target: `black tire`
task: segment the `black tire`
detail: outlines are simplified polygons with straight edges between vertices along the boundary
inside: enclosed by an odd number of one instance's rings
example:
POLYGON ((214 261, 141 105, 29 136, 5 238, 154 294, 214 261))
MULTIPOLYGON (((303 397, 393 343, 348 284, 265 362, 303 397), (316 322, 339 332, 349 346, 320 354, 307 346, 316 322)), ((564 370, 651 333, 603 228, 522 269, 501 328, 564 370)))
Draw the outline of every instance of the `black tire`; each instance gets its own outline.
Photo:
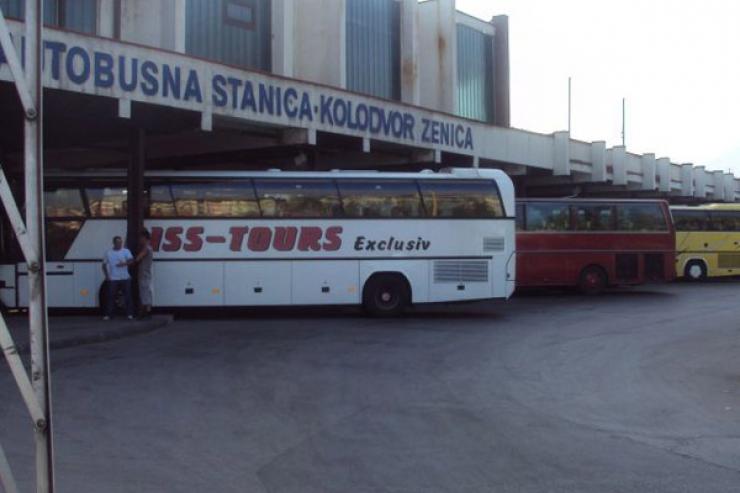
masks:
POLYGON ((391 317, 401 315, 405 309, 410 303, 411 298, 408 283, 402 275, 396 274, 378 274, 373 276, 367 281, 363 290, 363 307, 369 315, 376 317, 391 317))
POLYGON ((583 269, 579 277, 578 289, 584 294, 591 296, 600 294, 608 287, 608 277, 605 271, 602 267, 593 265, 595 266, 589 266, 583 269))
POLYGON ((699 282, 707 280, 707 269, 706 265, 703 261, 699 260, 690 260, 686 265, 684 269, 684 278, 691 282, 699 282))

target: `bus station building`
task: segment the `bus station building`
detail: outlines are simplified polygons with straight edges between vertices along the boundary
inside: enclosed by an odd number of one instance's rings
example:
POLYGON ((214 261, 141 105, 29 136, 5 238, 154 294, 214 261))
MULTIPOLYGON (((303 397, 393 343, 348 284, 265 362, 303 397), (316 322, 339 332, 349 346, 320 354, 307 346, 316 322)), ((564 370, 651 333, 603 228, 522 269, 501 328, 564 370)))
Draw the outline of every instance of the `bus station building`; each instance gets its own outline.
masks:
MULTIPOLYGON (((128 170, 130 227, 142 223, 142 174, 147 170, 316 170, 349 169, 415 170, 465 166, 503 169, 514 179, 518 196, 662 197, 683 203, 740 201, 740 179, 730 174, 652 154, 634 154, 624 147, 572 139, 567 131, 542 134, 511 127, 508 17, 481 20, 458 11, 453 0, 80 0, 45 0, 44 63, 44 161, 48 172, 119 169, 128 170)), ((0 105, 3 109, 0 160, 7 174, 21 177, 23 155, 23 114, 5 58, 0 54, 0 105)), ((0 0, 17 50, 22 52, 24 0, 0 0)))

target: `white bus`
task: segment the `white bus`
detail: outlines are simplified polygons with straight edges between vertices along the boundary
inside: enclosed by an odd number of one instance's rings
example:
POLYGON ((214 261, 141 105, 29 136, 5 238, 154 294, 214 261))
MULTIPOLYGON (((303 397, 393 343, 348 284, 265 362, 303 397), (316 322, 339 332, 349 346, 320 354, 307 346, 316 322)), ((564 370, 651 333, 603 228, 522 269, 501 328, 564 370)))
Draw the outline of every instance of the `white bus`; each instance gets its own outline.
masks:
MULTIPOLYGON (((513 183, 499 170, 454 168, 440 172, 402 173, 372 172, 152 172, 145 177, 146 228, 151 232, 154 255, 154 306, 159 307, 186 307, 299 305, 362 305, 373 315, 397 315, 409 304, 487 299, 511 297, 515 284, 515 212, 513 183)), ((124 175, 88 174, 47 177, 46 197, 49 307, 98 308, 104 295, 101 259, 115 235, 126 237, 126 192, 124 175)), ((6 307, 23 307, 27 305, 26 265, 19 263, 0 266, 0 298, 6 307)))

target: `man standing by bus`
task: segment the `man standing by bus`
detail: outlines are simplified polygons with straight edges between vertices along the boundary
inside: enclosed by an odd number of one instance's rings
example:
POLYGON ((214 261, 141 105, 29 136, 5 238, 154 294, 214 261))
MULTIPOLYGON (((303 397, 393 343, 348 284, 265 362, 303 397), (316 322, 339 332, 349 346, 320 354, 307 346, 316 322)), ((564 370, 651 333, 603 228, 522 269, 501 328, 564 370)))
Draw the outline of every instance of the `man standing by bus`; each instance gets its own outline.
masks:
POLYGON ((148 230, 144 229, 139 236, 139 251, 133 263, 138 266, 137 272, 137 276, 141 309, 141 318, 149 318, 151 314, 153 294, 152 275, 153 250, 151 246, 151 236, 148 230))
POLYGON ((123 292, 126 308, 126 314, 129 320, 133 320, 134 316, 131 292, 131 280, 128 268, 129 264, 133 261, 133 257, 130 251, 123 247, 123 239, 119 236, 113 237, 113 248, 107 251, 103 260, 103 270, 106 280, 106 289, 107 295, 104 320, 109 320, 113 315, 115 298, 119 292, 123 292))

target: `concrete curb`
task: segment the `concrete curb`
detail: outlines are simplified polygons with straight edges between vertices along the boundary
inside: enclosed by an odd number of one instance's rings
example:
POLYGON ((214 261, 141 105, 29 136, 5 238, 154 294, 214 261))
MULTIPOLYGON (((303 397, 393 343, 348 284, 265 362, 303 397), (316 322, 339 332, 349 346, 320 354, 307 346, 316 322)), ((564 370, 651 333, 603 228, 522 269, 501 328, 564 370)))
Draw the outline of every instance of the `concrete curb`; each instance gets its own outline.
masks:
MULTIPOLYGON (((50 340, 50 350, 56 350, 95 344, 127 338, 145 334, 153 332, 170 324, 174 321, 173 315, 155 315, 150 320, 133 322, 129 325, 125 325, 114 329, 106 330, 101 330, 89 333, 74 335, 69 337, 50 340)), ((30 349, 28 344, 17 344, 18 354, 27 355, 30 349)))

